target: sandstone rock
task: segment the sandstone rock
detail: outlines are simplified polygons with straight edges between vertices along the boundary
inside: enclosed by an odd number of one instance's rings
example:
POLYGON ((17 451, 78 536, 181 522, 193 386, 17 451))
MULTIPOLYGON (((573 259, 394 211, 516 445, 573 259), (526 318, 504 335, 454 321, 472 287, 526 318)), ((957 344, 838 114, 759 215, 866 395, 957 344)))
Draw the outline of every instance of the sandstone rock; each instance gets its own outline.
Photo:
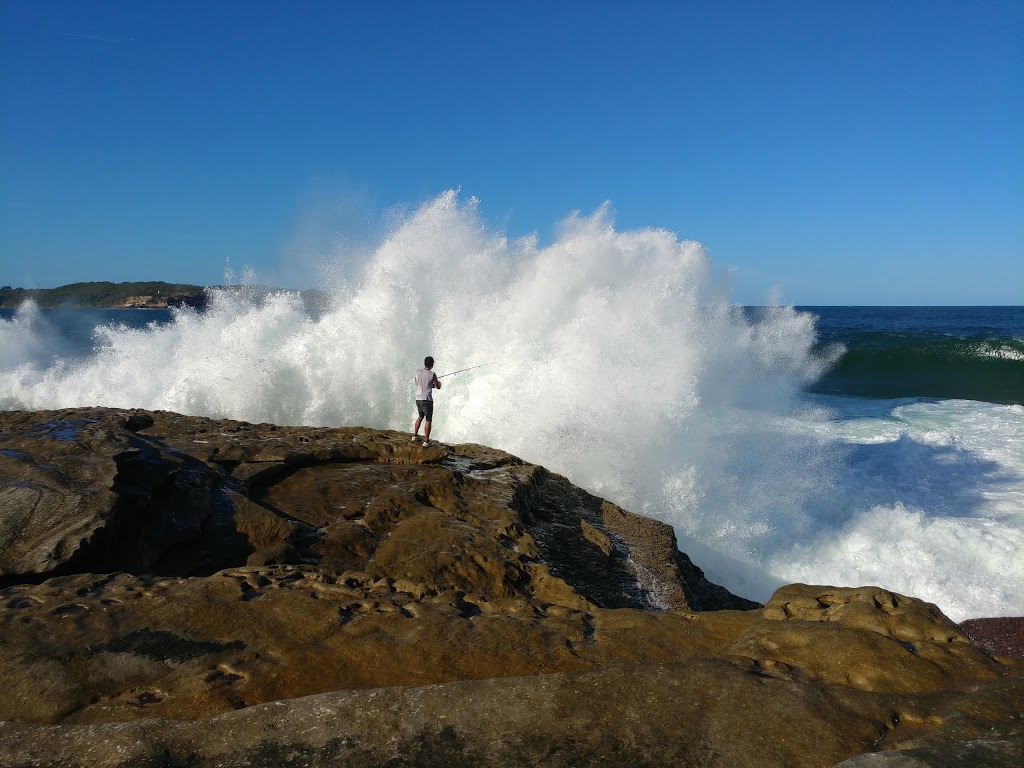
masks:
POLYGON ((955 687, 963 672, 971 680, 999 678, 1006 666, 978 650, 961 630, 931 604, 872 587, 854 589, 790 584, 777 590, 762 612, 767 622, 755 625, 730 646, 729 652, 800 679, 806 677, 833 685, 844 685, 864 690, 903 692, 938 690, 955 687))
POLYGON ((24 578, 86 570, 149 570, 170 547, 195 537, 209 513, 209 492, 216 475, 198 462, 174 454, 155 442, 135 435, 125 417, 91 418, 88 412, 44 415, 6 414, 0 428, 0 583, 13 583, 24 578))
POLYGON ((167 299, 161 296, 147 295, 128 296, 120 305, 122 308, 145 309, 166 309, 168 305, 167 299))
POLYGON ((539 467, 484 446, 413 446, 405 433, 349 428, 284 427, 114 409, 0 414, 0 673, 8 693, 0 705, 0 765, 588 765, 831 765, 863 752, 936 749, 969 741, 1016 738, 1024 709, 1024 660, 990 654, 928 603, 880 589, 793 585, 781 588, 763 609, 712 584, 677 546, 670 526, 631 514, 539 467))
MULTIPOLYGON (((856 754, 871 751, 893 727, 893 701, 884 695, 825 688, 751 674, 726 663, 703 658, 672 663, 609 665, 591 671, 459 682, 439 685, 335 692, 252 707, 197 723, 157 720, 86 726, 36 726, 0 723, 0 766, 115 768, 163 766, 276 768, 285 765, 315 768, 322 766, 574 766, 595 765, 755 768, 832 766, 856 754)), ((946 759, 924 765, 961 766, 960 757, 1014 756, 1019 740, 1009 735, 971 744, 956 741, 939 747, 865 755, 866 765, 915 765, 898 761, 910 755, 931 755, 946 759)), ((980 762, 973 765, 1013 765, 1006 762, 980 762)))
MULTIPOLYGON (((630 514, 588 494, 547 471, 500 452, 476 446, 420 448, 401 434, 355 428, 337 429, 290 428, 107 409, 78 409, 38 414, 8 413, 0 417, 0 475, 4 502, 0 519, 0 577, 5 583, 81 571, 200 575, 248 563, 314 563, 335 573, 354 568, 382 577, 401 577, 420 582, 426 590, 461 589, 505 596, 547 584, 596 605, 687 607, 686 584, 670 526, 630 514), (545 581, 545 566, 556 578, 545 581)), ((757 605, 728 595, 738 607, 757 605)))
POLYGON ((595 765, 703 767, 827 766, 866 749, 877 737, 887 713, 883 706, 851 708, 824 689, 748 674, 728 664, 707 659, 672 664, 607 666, 598 671, 462 682, 417 688, 393 688, 364 692, 339 692, 255 707, 218 717, 197 728, 181 722, 149 721, 95 727, 52 727, 0 726, 0 765, 121 767, 126 766, 337 766, 576 766, 595 765))

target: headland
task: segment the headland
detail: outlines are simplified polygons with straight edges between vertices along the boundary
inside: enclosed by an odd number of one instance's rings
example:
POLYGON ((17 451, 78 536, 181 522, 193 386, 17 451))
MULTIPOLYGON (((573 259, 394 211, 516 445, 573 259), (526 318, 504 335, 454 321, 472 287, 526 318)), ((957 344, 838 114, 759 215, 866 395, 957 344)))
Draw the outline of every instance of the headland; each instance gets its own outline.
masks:
POLYGON ((0 308, 16 308, 26 301, 33 301, 37 306, 45 308, 62 307, 96 308, 165 309, 182 306, 199 307, 205 306, 206 300, 205 288, 201 286, 169 283, 158 281, 141 282, 80 282, 49 289, 30 289, 7 286, 0 287, 0 308))

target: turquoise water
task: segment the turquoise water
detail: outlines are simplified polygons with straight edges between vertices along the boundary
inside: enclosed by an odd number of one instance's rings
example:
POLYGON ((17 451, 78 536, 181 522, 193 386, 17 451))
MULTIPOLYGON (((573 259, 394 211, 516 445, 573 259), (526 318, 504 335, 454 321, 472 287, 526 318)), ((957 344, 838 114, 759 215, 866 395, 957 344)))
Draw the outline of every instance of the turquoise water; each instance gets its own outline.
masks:
POLYGON ((951 398, 1024 405, 1024 307, 807 307, 801 309, 818 315, 818 346, 824 351, 837 344, 845 348, 841 360, 810 388, 815 392, 881 398, 904 397, 951 398))

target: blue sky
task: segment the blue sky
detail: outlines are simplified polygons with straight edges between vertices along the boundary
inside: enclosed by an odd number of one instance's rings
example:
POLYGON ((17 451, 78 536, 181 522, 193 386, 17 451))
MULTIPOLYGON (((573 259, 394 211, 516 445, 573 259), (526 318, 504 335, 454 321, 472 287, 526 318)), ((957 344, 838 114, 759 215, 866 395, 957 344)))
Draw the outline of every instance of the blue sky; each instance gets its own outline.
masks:
POLYGON ((271 282, 302 287, 304 257, 323 250, 340 235, 355 243, 372 241, 395 206, 413 207, 451 187, 477 198, 490 226, 514 236, 536 231, 546 243, 563 217, 611 202, 619 229, 663 227, 706 245, 716 265, 734 267, 734 300, 756 305, 778 290, 788 304, 1024 304, 1024 3, 1016 2, 475 2, 75 2, 0 0, 0 284, 43 288, 83 280, 150 280, 219 284, 227 261, 271 282))

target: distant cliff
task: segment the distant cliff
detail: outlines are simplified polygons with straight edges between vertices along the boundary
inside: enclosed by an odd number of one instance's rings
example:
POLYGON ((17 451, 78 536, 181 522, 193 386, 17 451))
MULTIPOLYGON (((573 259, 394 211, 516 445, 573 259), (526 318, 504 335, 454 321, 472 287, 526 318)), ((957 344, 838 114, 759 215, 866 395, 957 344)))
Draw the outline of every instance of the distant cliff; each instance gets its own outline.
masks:
POLYGON ((205 289, 201 286, 185 284, 172 284, 159 281, 118 283, 106 282, 89 282, 75 283, 51 289, 29 289, 6 286, 0 287, 0 307, 17 307, 27 300, 31 300, 41 307, 67 306, 101 308, 165 308, 177 306, 203 307, 206 301, 205 289))

